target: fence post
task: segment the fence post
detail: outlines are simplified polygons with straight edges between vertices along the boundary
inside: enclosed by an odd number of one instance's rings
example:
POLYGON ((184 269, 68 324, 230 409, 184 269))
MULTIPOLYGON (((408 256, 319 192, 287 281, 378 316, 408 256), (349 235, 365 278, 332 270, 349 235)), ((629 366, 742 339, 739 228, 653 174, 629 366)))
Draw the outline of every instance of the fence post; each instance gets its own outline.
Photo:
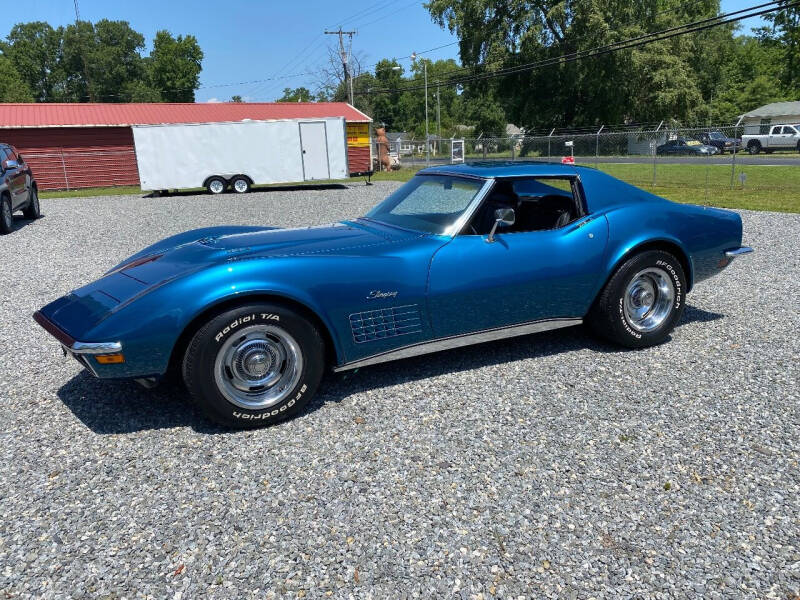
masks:
POLYGON ((555 128, 553 128, 548 136, 548 160, 550 160, 551 156, 551 138, 555 130, 555 128))
POLYGON ((656 160, 657 154, 656 150, 657 144, 657 134, 663 124, 663 119, 655 131, 652 142, 653 162, 653 180, 652 185, 655 186, 657 181, 656 170, 656 160))
POLYGON ((600 129, 598 131, 596 135, 596 152, 595 169, 599 168, 598 167, 599 151, 599 140, 600 134, 604 128, 603 124, 600 129))
POLYGON ((732 157, 732 165, 730 181, 730 188, 733 189, 734 187, 735 170, 736 158, 737 147, 736 138, 737 129, 744 117, 740 117, 734 127, 733 137, 734 141, 732 157))
POLYGON ((66 170, 64 156, 64 150, 62 146, 60 149, 60 156, 62 164, 62 169, 64 174, 64 178, 67 190, 68 191, 70 191, 70 189, 67 172, 66 170))
POLYGON ((513 137, 509 137, 509 141, 511 149, 511 160, 514 161, 515 159, 515 140, 513 137))

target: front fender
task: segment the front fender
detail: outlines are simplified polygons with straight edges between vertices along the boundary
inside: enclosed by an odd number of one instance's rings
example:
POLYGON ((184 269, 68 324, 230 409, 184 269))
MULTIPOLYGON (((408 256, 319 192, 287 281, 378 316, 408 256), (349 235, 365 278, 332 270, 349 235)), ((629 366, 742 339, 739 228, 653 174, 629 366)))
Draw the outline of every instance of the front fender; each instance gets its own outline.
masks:
POLYGON ((122 343, 126 363, 113 366, 113 377, 141 377, 166 373, 174 347, 186 327, 206 311, 234 299, 246 300, 248 296, 276 296, 301 305, 314 313, 329 331, 338 360, 343 360, 343 353, 326 309, 315 295, 287 275, 295 261, 278 259, 233 261, 197 271, 155 287, 128 304, 113 312, 85 335, 87 339, 115 339, 122 343), (271 268, 263 267, 266 261, 271 268))

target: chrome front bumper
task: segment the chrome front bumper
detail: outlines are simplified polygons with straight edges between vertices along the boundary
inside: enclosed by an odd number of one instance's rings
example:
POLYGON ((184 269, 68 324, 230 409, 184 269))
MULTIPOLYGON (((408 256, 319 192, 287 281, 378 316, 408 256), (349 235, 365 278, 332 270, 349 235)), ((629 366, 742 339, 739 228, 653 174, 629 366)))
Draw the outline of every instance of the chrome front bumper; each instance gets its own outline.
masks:
POLYGON ((726 251, 725 256, 731 259, 739 257, 748 254, 752 253, 754 250, 750 247, 745 247, 743 246, 738 248, 726 251))
POLYGON ((61 343, 64 350, 73 354, 86 355, 90 355, 107 354, 121 352, 123 345, 119 342, 84 342, 76 340, 57 326, 40 312, 38 311, 33 314, 34 320, 61 343))
POLYGON ((89 360, 89 355, 97 355, 121 352, 123 345, 119 342, 84 342, 76 340, 57 326, 40 312, 36 311, 33 316, 34 320, 56 339, 60 343, 65 356, 70 355, 74 358, 94 376, 99 377, 98 373, 93 363, 93 361, 89 360))

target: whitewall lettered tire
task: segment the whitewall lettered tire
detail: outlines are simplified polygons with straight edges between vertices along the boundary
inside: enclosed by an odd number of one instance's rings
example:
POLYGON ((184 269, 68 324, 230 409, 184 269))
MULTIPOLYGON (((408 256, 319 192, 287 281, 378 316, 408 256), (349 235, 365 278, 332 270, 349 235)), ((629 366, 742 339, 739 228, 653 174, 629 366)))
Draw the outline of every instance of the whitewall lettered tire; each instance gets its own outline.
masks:
POLYGON ((680 319, 685 306, 686 276, 679 260, 671 253, 660 250, 648 250, 632 256, 620 265, 606 284, 590 310, 587 320, 592 329, 601 336, 611 341, 630 348, 643 348, 664 342, 680 319))
POLYGON ((211 319, 197 331, 188 345, 183 362, 183 376, 190 393, 207 415, 218 423, 234 427, 257 427, 280 421, 297 413, 307 404, 317 390, 324 368, 324 345, 320 334, 315 325, 294 310, 279 304, 255 303, 231 309, 211 319))

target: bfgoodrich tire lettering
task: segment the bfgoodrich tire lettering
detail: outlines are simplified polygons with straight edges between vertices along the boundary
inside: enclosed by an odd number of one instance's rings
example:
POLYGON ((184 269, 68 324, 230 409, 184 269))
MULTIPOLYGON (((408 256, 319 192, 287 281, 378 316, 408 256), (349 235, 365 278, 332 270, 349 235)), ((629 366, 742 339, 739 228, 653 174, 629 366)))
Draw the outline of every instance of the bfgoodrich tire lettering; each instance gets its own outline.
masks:
POLYGON ((317 390, 324 368, 324 351, 322 339, 315 326, 297 312, 277 304, 259 303, 241 306, 225 312, 211 319, 197 331, 188 345, 183 362, 183 376, 191 395, 210 418, 226 426, 252 428, 276 422, 296 414, 307 404, 317 390))
POLYGON ((685 302, 686 278, 680 261, 670 253, 658 249, 640 253, 628 259, 616 270, 594 303, 587 318, 590 327, 599 335, 613 342, 632 348, 641 348, 663 343, 682 316, 685 302))

